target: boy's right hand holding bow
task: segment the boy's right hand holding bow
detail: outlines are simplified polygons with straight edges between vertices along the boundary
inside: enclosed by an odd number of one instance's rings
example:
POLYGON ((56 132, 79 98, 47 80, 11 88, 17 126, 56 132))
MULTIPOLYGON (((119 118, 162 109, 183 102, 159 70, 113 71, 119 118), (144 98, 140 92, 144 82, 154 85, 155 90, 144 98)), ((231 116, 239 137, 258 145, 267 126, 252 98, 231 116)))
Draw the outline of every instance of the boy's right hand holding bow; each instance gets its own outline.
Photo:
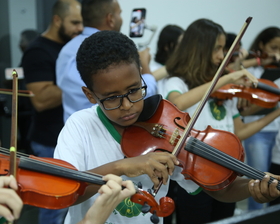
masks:
POLYGON ((146 174, 148 175, 154 184, 154 187, 157 188, 161 179, 163 184, 167 183, 169 175, 172 175, 175 167, 175 165, 179 165, 179 162, 175 156, 169 153, 165 152, 152 152, 147 154, 138 156, 136 157, 119 160, 117 166, 122 173, 121 175, 125 175, 129 177, 134 177, 146 174))

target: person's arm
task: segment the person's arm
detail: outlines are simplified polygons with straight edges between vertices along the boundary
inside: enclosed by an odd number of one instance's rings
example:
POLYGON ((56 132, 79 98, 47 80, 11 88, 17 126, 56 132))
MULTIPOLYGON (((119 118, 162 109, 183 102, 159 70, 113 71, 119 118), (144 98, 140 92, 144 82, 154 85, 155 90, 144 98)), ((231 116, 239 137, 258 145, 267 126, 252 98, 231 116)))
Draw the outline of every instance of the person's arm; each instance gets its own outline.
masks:
POLYGON ((26 82, 26 88, 34 93, 34 97, 31 98, 31 101, 35 109, 40 112, 46 110, 54 108, 62 104, 62 95, 61 91, 55 84, 55 62, 50 54, 43 49, 39 48, 35 48, 25 52, 22 61, 22 65, 24 70, 24 74, 26 82))
POLYGON ((62 93, 60 89, 54 83, 54 82, 49 81, 45 81, 43 82, 33 82, 26 85, 26 88, 34 93, 34 97, 31 98, 31 101, 35 109, 39 112, 57 107, 57 106, 61 105, 62 101, 62 93))
POLYGON ((246 59, 242 61, 242 65, 246 68, 256 66, 265 66, 270 65, 270 64, 275 62, 279 62, 280 58, 280 54, 276 53, 271 53, 273 54, 269 54, 268 57, 263 58, 259 57, 249 58, 251 59, 246 59))
POLYGON ((235 118, 234 121, 234 126, 235 130, 234 132, 237 137, 241 140, 243 140, 249 137, 258 132, 267 125, 273 121, 273 120, 279 116, 280 116, 280 108, 277 109, 263 117, 258 120, 248 123, 243 123, 243 122, 240 117, 235 118))
POLYGON ((168 76, 168 73, 165 66, 162 66, 162 67, 152 72, 152 74, 155 78, 157 81, 164 78, 168 76))
POLYGON ((149 65, 151 58, 150 51, 149 53, 150 49, 148 48, 145 49, 141 51, 139 51, 139 55, 142 69, 141 73, 144 74, 152 74, 151 70, 150 69, 149 65))
POLYGON ((157 92, 157 84, 156 80, 152 74, 149 65, 151 57, 149 51, 151 49, 147 48, 144 50, 139 52, 140 59, 141 65, 141 71, 142 77, 146 83, 148 87, 147 89, 147 93, 146 98, 156 94, 157 92))
POLYGON ((240 110, 240 114, 244 117, 244 116, 248 116, 253 115, 258 112, 264 109, 263 107, 257 105, 252 103, 248 100, 246 99, 238 98, 237 108, 240 110))
POLYGON ((82 220, 77 224, 104 224, 107 219, 113 211, 118 204, 126 198, 136 193, 134 185, 132 181, 124 181, 119 177, 115 175, 110 174, 103 177, 103 180, 107 181, 106 185, 102 185, 98 192, 100 194, 97 198, 94 203, 91 207, 87 212, 83 220, 82 220))
MULTIPOLYGON (((194 105, 201 100, 205 93, 208 89, 211 83, 212 82, 207 82, 209 83, 204 84, 192 89, 185 93, 181 94, 177 92, 172 92, 168 95, 167 99, 177 106, 179 110, 183 111, 189 108, 194 105)), ((252 82, 258 82, 256 78, 250 73, 246 70, 244 69, 239 71, 238 71, 222 76, 218 81, 213 91, 214 91, 229 83, 242 84, 247 86, 252 85, 252 82)))
POLYGON ((17 184, 15 178, 12 176, 1 176, 0 179, 0 216, 6 217, 5 218, 5 219, 11 222, 12 221, 19 218, 23 204, 22 200, 20 198, 17 194, 16 192, 17 188, 17 184))
POLYGON ((273 174, 268 173, 262 180, 255 180, 244 178, 238 177, 228 186, 226 188, 219 191, 204 191, 209 195, 217 200, 224 202, 235 202, 240 201, 246 199, 251 196, 259 203, 264 203, 269 202, 275 199, 280 196, 280 192, 277 188, 278 181, 280 180, 280 176, 273 175, 273 174), (270 184, 268 184, 269 178, 268 174, 276 179, 270 184))
MULTIPOLYGON (((148 175, 153 183, 155 188, 160 184, 159 178, 162 179, 163 184, 166 184, 170 175, 174 172, 175 165, 179 165, 177 158, 173 155, 169 153, 165 152, 153 152, 147 154, 135 157, 123 159, 109 163, 103 165, 87 171, 90 172, 102 175, 113 174, 118 176, 125 175, 129 177, 136 177, 144 174, 148 175)), ((94 185, 89 185, 86 190, 85 194, 78 198, 75 204, 78 204, 86 200, 95 194, 98 190, 98 186, 94 185)))
POLYGON ((256 58, 249 58, 251 59, 246 59, 242 61, 242 65, 246 68, 257 66, 259 66, 259 60, 256 58))

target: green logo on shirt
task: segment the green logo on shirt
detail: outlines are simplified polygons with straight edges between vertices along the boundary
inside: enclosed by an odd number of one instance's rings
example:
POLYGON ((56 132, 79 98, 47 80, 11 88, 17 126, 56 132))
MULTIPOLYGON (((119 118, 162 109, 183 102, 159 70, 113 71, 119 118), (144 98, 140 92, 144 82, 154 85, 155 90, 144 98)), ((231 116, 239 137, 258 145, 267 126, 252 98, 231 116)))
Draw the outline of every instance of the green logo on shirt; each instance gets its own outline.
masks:
POLYGON ((136 216, 138 216, 141 212, 142 205, 138 204, 137 204, 133 202, 128 198, 127 198, 121 202, 116 208, 117 211, 123 216, 125 216, 129 218, 136 216))
POLYGON ((212 101, 208 104, 210 105, 210 110, 212 114, 215 119, 220 121, 220 120, 224 119, 224 118, 226 115, 226 110, 224 106, 222 105, 218 105, 214 102, 216 101, 212 101))

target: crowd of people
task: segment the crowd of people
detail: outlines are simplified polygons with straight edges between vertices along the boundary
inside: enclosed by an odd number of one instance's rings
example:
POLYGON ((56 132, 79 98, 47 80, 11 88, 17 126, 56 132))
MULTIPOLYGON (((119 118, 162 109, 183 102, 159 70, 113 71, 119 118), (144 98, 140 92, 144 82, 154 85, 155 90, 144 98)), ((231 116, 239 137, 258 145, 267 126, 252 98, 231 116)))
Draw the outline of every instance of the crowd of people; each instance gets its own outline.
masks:
MULTIPOLYGON (((40 208, 38 224, 58 224, 141 223, 150 223, 150 215, 142 212, 139 205, 128 198, 137 192, 135 184, 141 182, 143 189, 157 188, 156 200, 168 196, 174 199, 176 223, 186 223, 197 224, 215 221, 233 216, 238 201, 248 199, 248 211, 259 209, 280 203, 280 192, 276 187, 280 178, 280 110, 278 101, 273 108, 267 109, 245 98, 218 99, 210 96, 207 100, 193 128, 202 131, 209 127, 233 134, 243 144, 245 151, 245 163, 266 173, 262 179, 254 179, 238 176, 222 189, 214 191, 204 188, 202 184, 182 174, 183 169, 177 157, 171 153, 163 150, 127 158, 122 151, 122 137, 127 127, 135 125, 152 117, 156 113, 146 106, 147 98, 151 99, 157 110, 162 99, 168 100, 182 112, 188 114, 192 117, 229 49, 237 34, 227 33, 221 25, 212 20, 203 18, 192 21, 185 30, 179 26, 169 23, 161 30, 157 43, 157 50, 153 61, 148 48, 139 52, 132 39, 120 32, 122 24, 121 7, 117 0, 66 0, 58 0, 53 6, 52 19, 46 31, 39 35, 35 32, 31 42, 23 50, 21 65, 24 71, 24 82, 26 89, 35 93, 30 102, 32 107, 31 123, 25 126, 29 135, 20 136, 30 145, 30 153, 38 157, 50 157, 68 162, 78 170, 103 176, 104 185, 90 185, 71 207, 59 210, 40 208), (163 98, 155 98, 159 93, 163 98), (275 178, 270 184, 270 177, 275 178)), ((256 88, 264 73, 279 68, 280 54, 280 27, 267 27, 257 35, 248 51, 240 43, 235 49, 232 57, 214 88, 213 92, 228 84, 232 84, 248 88, 256 88)), ((15 177, 0 177, 0 204, 0 213, 8 222, 19 218, 24 203, 16 193, 18 186, 15 177)), ((174 216, 160 217, 158 223, 171 224, 174 216)), ((280 87, 280 76, 270 80, 280 87)), ((185 128, 178 123, 178 129, 182 134, 185 128)))

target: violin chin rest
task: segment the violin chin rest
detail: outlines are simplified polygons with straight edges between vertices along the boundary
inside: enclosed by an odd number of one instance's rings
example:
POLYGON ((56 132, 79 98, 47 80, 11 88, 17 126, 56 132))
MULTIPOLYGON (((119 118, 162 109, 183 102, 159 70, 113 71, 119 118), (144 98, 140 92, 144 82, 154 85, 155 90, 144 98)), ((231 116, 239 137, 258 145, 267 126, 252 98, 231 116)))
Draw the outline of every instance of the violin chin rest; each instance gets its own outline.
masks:
POLYGON ((157 94, 155 95, 154 95, 145 99, 144 102, 144 106, 142 111, 137 121, 142 121, 142 122, 147 120, 151 118, 155 113, 156 112, 159 105, 162 99, 162 95, 158 94, 157 94))

